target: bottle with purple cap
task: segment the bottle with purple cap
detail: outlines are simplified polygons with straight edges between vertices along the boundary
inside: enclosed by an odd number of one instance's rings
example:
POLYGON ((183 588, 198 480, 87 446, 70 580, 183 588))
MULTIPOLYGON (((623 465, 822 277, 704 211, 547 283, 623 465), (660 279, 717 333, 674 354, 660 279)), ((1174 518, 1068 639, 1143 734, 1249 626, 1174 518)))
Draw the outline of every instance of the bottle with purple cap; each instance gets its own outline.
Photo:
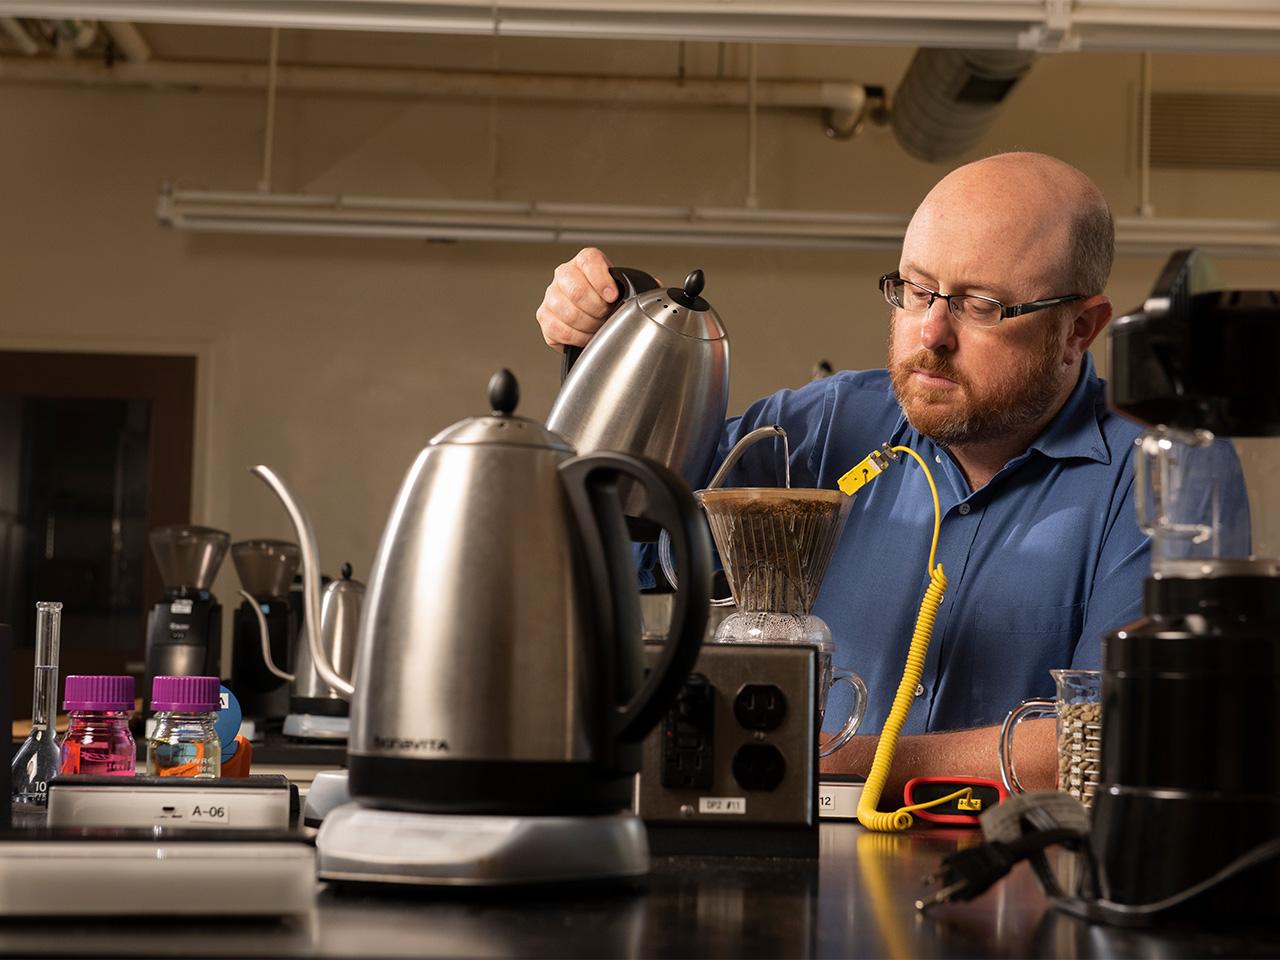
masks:
POLYGON ((221 748, 215 722, 220 705, 220 681, 217 677, 173 676, 158 676, 153 679, 151 707, 155 712, 156 725, 148 741, 148 774, 152 776, 215 778, 220 775, 221 748))
POLYGON ((68 729, 61 746, 61 773, 118 776, 133 776, 136 765, 136 744, 128 725, 129 714, 134 708, 134 678, 130 676, 72 675, 65 679, 63 707, 68 711, 68 729))

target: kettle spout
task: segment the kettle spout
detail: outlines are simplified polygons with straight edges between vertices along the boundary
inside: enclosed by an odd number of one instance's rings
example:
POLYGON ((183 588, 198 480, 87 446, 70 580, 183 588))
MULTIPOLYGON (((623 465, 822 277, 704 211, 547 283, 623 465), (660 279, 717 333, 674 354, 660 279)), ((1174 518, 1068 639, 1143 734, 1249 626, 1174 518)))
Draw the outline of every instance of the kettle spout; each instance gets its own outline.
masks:
POLYGON ((304 601, 304 628, 314 664, 322 679, 343 698, 350 699, 354 693, 354 686, 335 670, 320 641, 319 627, 321 615, 321 582, 315 534, 309 518, 278 475, 263 464, 251 468, 251 472, 265 483, 283 504, 295 529, 301 552, 304 601))

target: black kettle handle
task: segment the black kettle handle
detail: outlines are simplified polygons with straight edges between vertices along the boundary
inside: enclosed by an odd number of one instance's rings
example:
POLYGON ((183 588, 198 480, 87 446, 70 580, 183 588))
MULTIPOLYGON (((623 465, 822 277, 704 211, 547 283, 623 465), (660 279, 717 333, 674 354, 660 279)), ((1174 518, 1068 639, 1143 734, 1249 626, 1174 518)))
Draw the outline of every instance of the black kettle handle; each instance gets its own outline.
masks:
MULTIPOLYGON (((610 267, 609 272, 618 288, 618 296, 610 305, 609 316, 613 313, 623 302, 641 293, 656 289, 660 286, 656 278, 638 269, 626 267, 610 267)), ((562 357, 561 382, 563 383, 572 367, 585 348, 565 345, 562 357)))
POLYGON ((670 706, 697 660, 707 623, 712 580, 712 551, 707 526, 683 479, 663 465, 647 459, 616 452, 601 452, 566 460, 559 468, 584 537, 602 651, 613 654, 603 669, 615 679, 611 729, 616 741, 638 743, 653 729, 670 706), (682 577, 674 597, 671 625, 658 659, 637 690, 630 689, 626 679, 643 673, 637 576, 617 482, 624 476, 644 487, 648 504, 641 516, 667 530, 682 577))

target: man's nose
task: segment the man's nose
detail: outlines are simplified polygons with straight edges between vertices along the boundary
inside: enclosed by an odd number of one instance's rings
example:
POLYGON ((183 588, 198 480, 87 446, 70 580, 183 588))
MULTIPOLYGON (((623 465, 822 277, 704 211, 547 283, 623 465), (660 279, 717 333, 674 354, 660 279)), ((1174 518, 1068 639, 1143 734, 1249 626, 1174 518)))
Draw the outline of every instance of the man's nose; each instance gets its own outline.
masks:
POLYGON ((936 351, 954 351, 956 347, 956 322, 950 311, 949 302, 941 297, 936 297, 933 302, 923 314, 921 320, 920 337, 921 345, 926 349, 936 351))

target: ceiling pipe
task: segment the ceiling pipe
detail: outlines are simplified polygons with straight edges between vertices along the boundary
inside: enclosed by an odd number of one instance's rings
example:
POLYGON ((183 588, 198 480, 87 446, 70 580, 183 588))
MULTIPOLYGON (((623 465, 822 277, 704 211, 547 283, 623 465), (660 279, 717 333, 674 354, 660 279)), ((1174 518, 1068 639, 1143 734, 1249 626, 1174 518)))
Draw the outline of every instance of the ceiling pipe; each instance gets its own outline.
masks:
MULTIPOLYGON (((391 68, 279 65, 276 82, 281 93, 367 94, 413 97, 499 98, 512 101, 633 102, 743 107, 749 104, 748 86, 739 79, 643 76, 621 77, 391 68)), ((16 62, 0 61, 0 81, 118 87, 229 89, 262 90, 269 81, 268 65, 236 62, 155 61, 106 65, 98 62, 41 60, 16 62)), ((852 131, 862 119, 868 100, 865 86, 848 81, 761 79, 755 83, 756 104, 762 108, 822 110, 827 121, 834 117, 852 131)))
POLYGON ((40 46, 35 42, 16 18, 8 17, 0 17, 0 29, 16 43, 22 53, 27 56, 36 56, 40 51, 40 46))
POLYGON ((761 0, 702 0, 677 4, 665 0, 266 0, 0 0, 0 15, 42 17, 92 17, 97 19, 266 28, 363 30, 485 36, 726 42, 843 44, 1038 50, 1253 52, 1280 52, 1280 9, 1270 0, 927 0, 816 0, 781 2, 761 0))
MULTIPOLYGON (((156 215, 161 224, 183 231, 203 232, 433 240, 479 240, 601 245, 611 243, 815 249, 898 249, 910 218, 908 214, 876 214, 859 212, 535 202, 389 198, 180 190, 167 185, 160 194, 156 215)), ((1280 257, 1280 221, 1160 217, 1116 217, 1117 249, 1130 254, 1163 255, 1179 247, 1194 246, 1223 255, 1280 257)))
POLYGON ((149 45, 137 27, 127 22, 105 22, 103 25, 115 46, 124 56, 127 60, 137 63, 144 63, 151 59, 152 53, 149 45))

